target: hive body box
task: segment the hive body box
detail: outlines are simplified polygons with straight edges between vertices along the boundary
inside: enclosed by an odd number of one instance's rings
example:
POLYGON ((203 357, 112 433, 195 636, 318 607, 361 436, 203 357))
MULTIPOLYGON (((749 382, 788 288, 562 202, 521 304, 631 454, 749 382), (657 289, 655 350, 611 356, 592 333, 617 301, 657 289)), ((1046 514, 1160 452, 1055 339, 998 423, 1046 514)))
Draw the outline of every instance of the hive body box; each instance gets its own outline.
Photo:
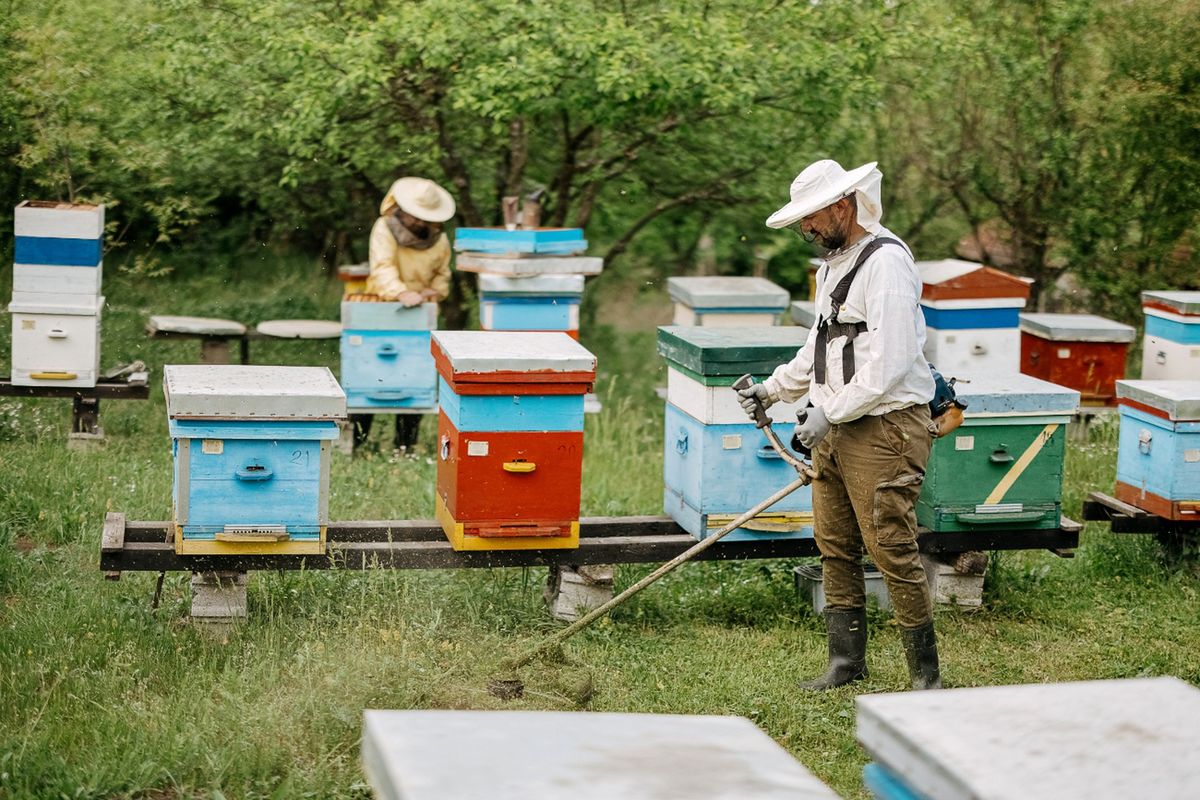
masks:
POLYGON ((1078 391, 1020 374, 975 373, 958 374, 957 395, 968 404, 961 427, 934 442, 917 508, 918 523, 934 531, 967 531, 1001 527, 1029 529, 1054 529, 1060 525, 1066 426, 1080 404, 1078 391))
POLYGON ((535 275, 515 277, 482 273, 479 279, 480 301, 480 325, 483 330, 498 331, 563 331, 578 339, 579 311, 585 280, 582 275, 535 275))
POLYGON ((430 332, 437 325, 437 306, 433 302, 407 308, 397 302, 351 302, 342 302, 341 367, 341 382, 346 394, 348 407, 353 412, 385 412, 402 413, 434 409, 437 403, 437 374, 430 351, 430 332))
MULTIPOLYGON (((658 350, 669 363, 664 448, 664 508, 680 526, 701 540, 796 478, 795 470, 782 460, 743 411, 730 384, 748 372, 762 380, 780 364, 790 360, 802 346, 809 332, 799 327, 752 328, 710 328, 666 325, 658 331, 658 350)), ((811 488, 803 487, 769 508, 745 526, 725 536, 730 540, 745 540, 807 537, 812 535, 811 488)), ((777 403, 767 411, 782 442, 789 442, 796 419, 796 404, 777 403)))
POLYGON ((437 476, 437 517, 455 550, 569 548, 578 547, 583 445, 583 397, 595 379, 596 358, 566 334, 558 332, 439 332, 433 334, 432 349, 440 378, 439 449, 437 476))
POLYGON ((1021 373, 1079 390, 1083 404, 1112 405, 1115 401, 1115 382, 1124 377, 1128 346, 1136 335, 1133 327, 1094 315, 1073 314, 1023 313, 1020 317, 1021 339, 1021 373))
POLYGON ((950 259, 917 263, 924 284, 920 303, 927 327, 924 354, 943 374, 953 375, 960 371, 1018 373, 1020 368, 1019 314, 1029 296, 1029 286, 1019 278, 977 263, 950 259))
POLYGON ((668 277, 668 294, 675 303, 673 324, 680 326, 735 327, 778 325, 781 315, 788 307, 791 298, 784 289, 764 278, 729 276, 717 277, 668 277))
POLYGON ((1118 499, 1167 519, 1186 521, 1200 521, 1200 380, 1184 381, 1119 381, 1117 385, 1120 418, 1116 494, 1118 499))
POLYGON ((330 442, 338 437, 337 421, 346 417, 345 395, 327 368, 199 365, 164 367, 164 384, 175 463, 173 492, 176 552, 183 554, 321 554, 324 550, 328 511, 330 442))
POLYGON ((588 246, 581 228, 545 228, 508 230, 504 228, 458 228, 455 232, 454 247, 456 251, 490 255, 515 257, 535 255, 554 256, 568 256, 584 252, 588 246))
POLYGON ((1195 380, 1200 378, 1200 291, 1146 291, 1141 294, 1145 321, 1142 380, 1195 380))
POLYGON ((91 387, 96 383, 99 372, 102 263, 101 254, 104 219, 104 206, 36 201, 24 201, 14 209, 14 264, 12 301, 8 309, 12 314, 12 381, 14 385, 91 387))
POLYGON ((1200 733, 1200 690, 1172 676, 1134 679, 951 689, 941 691, 859 695, 856 699, 856 736, 874 762, 864 773, 865 782, 879 800, 1062 800, 1066 798, 1153 798, 1157 800, 1186 800, 1200 796, 1200 762, 1194 749, 1200 733))

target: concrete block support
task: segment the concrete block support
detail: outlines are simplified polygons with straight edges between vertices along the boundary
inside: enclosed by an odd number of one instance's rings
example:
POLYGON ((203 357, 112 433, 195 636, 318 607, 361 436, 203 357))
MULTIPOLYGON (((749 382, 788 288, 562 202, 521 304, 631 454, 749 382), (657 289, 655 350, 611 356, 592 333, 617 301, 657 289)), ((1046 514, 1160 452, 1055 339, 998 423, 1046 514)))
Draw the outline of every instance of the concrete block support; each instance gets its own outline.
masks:
POLYGON ((934 603, 954 605, 966 608, 981 608, 984 582, 988 558, 986 553, 978 552, 968 552, 941 557, 934 555, 923 554, 922 559, 934 603))
POLYGON ((205 623, 228 624, 247 618, 247 573, 235 571, 193 572, 191 580, 192 597, 191 616, 194 621, 205 623))
POLYGON ((590 565, 573 567, 550 567, 544 596, 553 617, 565 621, 572 621, 611 600, 614 595, 613 587, 615 570, 614 565, 590 565))

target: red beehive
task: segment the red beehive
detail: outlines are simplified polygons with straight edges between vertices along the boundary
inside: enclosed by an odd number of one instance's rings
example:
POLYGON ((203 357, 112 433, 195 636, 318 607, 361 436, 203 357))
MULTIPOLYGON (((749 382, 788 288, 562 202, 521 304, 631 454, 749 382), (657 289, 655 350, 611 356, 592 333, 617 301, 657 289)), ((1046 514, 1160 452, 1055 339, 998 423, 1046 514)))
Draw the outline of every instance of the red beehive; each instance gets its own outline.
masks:
POLYGON ((564 332, 434 332, 432 349, 441 380, 439 392, 439 452, 437 490, 437 516, 455 550, 570 548, 578 546, 583 444, 583 395, 590 390, 595 376, 595 357, 564 332))
POLYGON ((1021 315, 1021 372, 1047 381, 1078 390, 1083 404, 1098 405, 1112 405, 1115 401, 1115 382, 1124 378, 1128 346, 1136 334, 1133 327, 1093 315, 1029 313, 1021 315))

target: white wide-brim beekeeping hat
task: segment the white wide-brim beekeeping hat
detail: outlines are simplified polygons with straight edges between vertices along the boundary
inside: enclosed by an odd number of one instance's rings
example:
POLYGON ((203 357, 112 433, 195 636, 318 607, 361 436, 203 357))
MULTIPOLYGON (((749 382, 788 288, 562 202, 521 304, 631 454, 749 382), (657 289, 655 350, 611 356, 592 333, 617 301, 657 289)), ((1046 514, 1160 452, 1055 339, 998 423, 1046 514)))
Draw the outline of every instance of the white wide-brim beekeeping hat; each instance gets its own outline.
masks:
POLYGON ((431 180, 417 177, 406 177, 397 179, 385 196, 380 207, 380 214, 387 214, 391 208, 398 206, 401 210, 423 221, 440 223, 449 220, 456 213, 456 204, 449 192, 431 180))
POLYGON ((791 184, 790 191, 791 200, 766 220, 766 225, 771 228, 784 228, 822 209, 855 192, 861 193, 858 216, 861 224, 864 217, 873 218, 877 222, 880 215, 879 202, 879 187, 882 175, 877 168, 877 162, 870 162, 847 172, 837 161, 825 159, 813 163, 800 172, 791 184))

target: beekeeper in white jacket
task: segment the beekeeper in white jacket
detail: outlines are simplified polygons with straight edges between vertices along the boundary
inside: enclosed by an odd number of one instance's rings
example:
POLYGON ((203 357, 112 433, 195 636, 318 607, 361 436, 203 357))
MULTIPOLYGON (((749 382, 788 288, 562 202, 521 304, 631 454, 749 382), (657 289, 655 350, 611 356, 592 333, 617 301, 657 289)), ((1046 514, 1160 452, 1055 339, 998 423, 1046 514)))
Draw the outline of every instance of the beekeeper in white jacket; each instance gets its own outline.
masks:
POLYGON ((865 591, 862 559, 865 551, 884 575, 900 631, 914 688, 940 688, 940 676, 930 594, 917 548, 915 507, 933 439, 929 407, 936 386, 924 356, 925 324, 918 304, 923 285, 908 246, 881 225, 880 173, 874 161, 849 171, 830 159, 807 166, 791 184, 791 200, 765 222, 771 228, 789 228, 828 251, 817 274, 815 302, 818 322, 793 360, 780 366, 762 383, 743 390, 743 405, 750 409, 756 396, 764 405, 800 399, 807 393, 811 407, 795 433, 812 452, 819 479, 813 483, 814 531, 823 566, 830 665, 825 675, 801 686, 825 690, 867 677, 865 591))

